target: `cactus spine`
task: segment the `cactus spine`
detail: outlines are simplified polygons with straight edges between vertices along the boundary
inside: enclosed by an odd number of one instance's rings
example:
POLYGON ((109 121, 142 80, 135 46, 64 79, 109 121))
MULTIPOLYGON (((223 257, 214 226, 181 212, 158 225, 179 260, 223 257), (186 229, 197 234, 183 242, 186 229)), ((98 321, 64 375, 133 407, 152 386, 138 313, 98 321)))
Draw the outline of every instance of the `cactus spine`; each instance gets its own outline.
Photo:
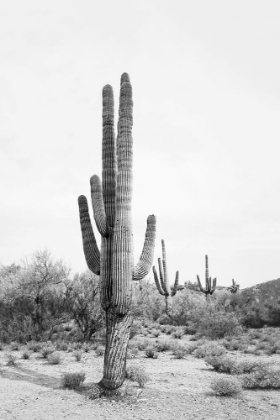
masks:
POLYGON ((159 270, 160 281, 159 282, 157 271, 154 265, 153 268, 154 279, 158 290, 161 295, 165 296, 166 312, 169 315, 171 309, 172 301, 172 297, 176 294, 178 286, 179 278, 179 271, 177 271, 175 279, 174 286, 170 288, 169 280, 168 276, 166 256, 166 252, 164 240, 161 240, 162 248, 162 263, 160 258, 158 258, 158 262, 159 270))
POLYGON ((217 280, 215 277, 213 280, 213 284, 210 276, 209 278, 209 270, 208 261, 208 257, 206 254, 205 259, 205 288, 203 288, 199 277, 197 274, 197 277, 198 285, 202 293, 203 292, 205 294, 206 298, 207 299, 210 294, 211 296, 214 292, 216 288, 216 284, 217 280))
POLYGON ((80 196, 78 200, 84 252, 86 261, 90 270, 100 276, 101 304, 106 313, 106 347, 105 351, 103 377, 99 385, 103 388, 112 390, 121 386, 125 378, 126 360, 126 353, 132 319, 130 311, 132 288, 132 280, 140 280, 146 276, 150 270, 152 265, 155 240, 156 220, 154 215, 150 215, 147 220, 147 226, 143 250, 137 265, 133 267, 133 236, 131 214, 132 188, 132 127, 133 123, 132 112, 132 89, 128 74, 124 73, 121 78, 118 130, 117 140, 115 142, 114 123, 114 103, 112 86, 106 85, 103 89, 103 129, 102 152, 102 183, 96 174, 90 179, 92 204, 95 222, 101 237, 101 248, 99 252, 91 224, 86 196, 80 196))

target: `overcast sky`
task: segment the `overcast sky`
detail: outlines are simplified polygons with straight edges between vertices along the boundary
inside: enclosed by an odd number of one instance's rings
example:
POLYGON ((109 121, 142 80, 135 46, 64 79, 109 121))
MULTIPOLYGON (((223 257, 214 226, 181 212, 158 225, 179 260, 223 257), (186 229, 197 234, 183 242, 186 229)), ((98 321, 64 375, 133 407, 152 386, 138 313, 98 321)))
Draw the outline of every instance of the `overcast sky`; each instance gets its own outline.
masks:
POLYGON ((280 149, 279 145, 280 135, 280 5, 279 0, 173 0, 109 0, 10 0, 0 2, 0 233, 0 263, 7 264, 17 261, 39 249, 49 249, 56 258, 62 258, 73 267, 73 272, 86 270, 82 246, 77 201, 81 193, 90 198, 89 177, 94 174, 101 175, 102 105, 102 87, 108 83, 113 86, 117 111, 120 77, 123 72, 128 72, 132 81, 134 105, 134 177, 133 210, 135 257, 136 264, 143 245, 147 215, 157 215, 157 242, 154 262, 161 255, 160 240, 165 238, 170 279, 174 281, 176 269, 180 271, 180 282, 196 280, 196 274, 204 275, 204 255, 209 255, 210 275, 217 276, 219 285, 230 285, 232 277, 243 287, 280 277, 280 149))

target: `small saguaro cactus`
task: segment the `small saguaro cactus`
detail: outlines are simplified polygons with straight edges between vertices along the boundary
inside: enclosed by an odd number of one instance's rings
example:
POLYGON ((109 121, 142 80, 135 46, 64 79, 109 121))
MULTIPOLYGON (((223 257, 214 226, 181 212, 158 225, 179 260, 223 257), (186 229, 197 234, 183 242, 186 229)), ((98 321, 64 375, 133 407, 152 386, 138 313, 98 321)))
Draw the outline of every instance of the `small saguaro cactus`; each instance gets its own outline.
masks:
POLYGON ((121 386, 125 379, 126 363, 126 354, 132 320, 131 308, 132 290, 132 280, 138 281, 144 278, 151 269, 153 258, 156 227, 156 220, 154 215, 148 216, 144 246, 138 263, 134 268, 133 261, 133 236, 131 214, 132 188, 132 126, 133 122, 132 111, 132 89, 128 74, 124 73, 121 78, 118 130, 117 140, 115 140, 114 125, 114 103, 112 86, 106 85, 103 89, 103 129, 102 152, 102 183, 97 175, 90 178, 91 194, 94 217, 98 230, 101 235, 101 248, 100 252, 96 242, 89 215, 87 200, 85 196, 80 196, 78 200, 80 212, 80 219, 84 252, 88 267, 94 273, 100 276, 100 288, 101 304, 106 313, 106 346, 104 360, 103 378, 98 385, 104 389, 113 390, 121 386))
POLYGON ((228 290, 232 293, 237 293, 237 292, 239 289, 239 285, 237 284, 236 283, 234 279, 232 279, 232 286, 228 287, 228 289, 226 290, 228 290))
POLYGON ((205 259, 205 288, 203 287, 202 286, 200 279, 198 275, 197 276, 198 285, 202 293, 203 292, 205 294, 206 298, 207 299, 210 294, 211 296, 214 292, 216 288, 216 283, 217 279, 215 277, 213 280, 213 284, 210 276, 209 278, 209 270, 208 261, 208 257, 206 254, 205 259))
POLYGON ((158 290, 161 295, 165 296, 166 312, 168 315, 171 309, 172 297, 176 294, 178 286, 179 278, 179 271, 176 272, 175 282, 173 287, 170 287, 167 268, 166 253, 165 245, 164 240, 161 240, 162 248, 162 263, 160 258, 158 258, 159 272, 160 280, 159 282, 157 271, 155 266, 153 266, 153 272, 156 285, 158 290))

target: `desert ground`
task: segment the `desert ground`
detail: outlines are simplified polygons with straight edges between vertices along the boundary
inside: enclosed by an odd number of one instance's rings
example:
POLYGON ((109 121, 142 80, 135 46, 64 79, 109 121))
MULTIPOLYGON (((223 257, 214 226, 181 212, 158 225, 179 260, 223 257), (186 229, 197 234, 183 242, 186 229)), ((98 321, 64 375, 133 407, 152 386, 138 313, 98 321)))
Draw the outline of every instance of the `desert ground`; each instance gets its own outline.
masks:
MULTIPOLYGON (((103 357, 92 348, 81 349, 82 356, 80 361, 76 360, 73 349, 57 350, 61 357, 59 364, 50 364, 40 351, 29 351, 29 359, 24 359, 23 354, 27 347, 22 345, 16 350, 11 350, 11 346, 5 345, 0 353, 0 420, 57 420, 64 419, 79 420, 100 419, 175 420, 188 419, 227 420, 252 419, 280 420, 280 401, 279 390, 244 390, 236 396, 216 396, 209 386, 215 377, 226 377, 230 375, 215 372, 204 360, 187 353, 182 359, 175 358, 171 351, 161 351, 156 359, 146 357, 145 352, 141 351, 128 359, 128 366, 133 365, 144 367, 149 376, 149 380, 142 389, 137 383, 127 380, 122 388, 124 393, 120 396, 90 399, 91 384, 98 382, 102 376, 103 357), (65 373, 83 371, 86 375, 84 384, 76 390, 70 390, 63 387, 62 378, 65 373), (7 361, 12 353, 14 362, 9 365, 7 361)), ((131 342, 146 339, 152 344, 171 338, 161 337, 134 337, 131 342)), ((259 360, 264 359, 276 364, 280 364, 280 354, 268 356, 259 354, 259 360)), ((234 351, 227 351, 237 358, 250 358, 252 355, 234 351)), ((179 340, 181 345, 188 345, 191 339, 189 335, 179 340)))

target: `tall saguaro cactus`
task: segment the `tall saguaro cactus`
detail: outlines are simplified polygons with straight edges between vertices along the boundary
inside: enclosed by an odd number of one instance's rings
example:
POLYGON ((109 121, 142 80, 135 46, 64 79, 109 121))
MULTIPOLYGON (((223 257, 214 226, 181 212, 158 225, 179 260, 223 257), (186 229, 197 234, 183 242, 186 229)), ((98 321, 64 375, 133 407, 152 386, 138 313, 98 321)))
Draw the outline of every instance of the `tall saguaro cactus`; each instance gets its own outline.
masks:
POLYGON ((103 130, 102 153, 102 184, 97 174, 90 178, 92 203, 95 222, 102 239, 100 252, 96 242, 89 215, 87 200, 85 196, 80 196, 78 200, 84 252, 87 264, 90 270, 100 276, 101 304, 106 313, 106 347, 105 351, 103 377, 99 385, 104 388, 112 390, 121 386, 125 378, 126 360, 126 355, 132 318, 130 310, 132 289, 132 280, 140 280, 146 276, 150 270, 152 265, 155 240, 156 220, 154 215, 148 216, 144 246, 138 263, 134 268, 133 257, 133 236, 131 214, 132 188, 132 166, 133 162, 132 143, 132 127, 133 123, 132 112, 132 89, 128 74, 124 73, 121 78, 118 130, 117 140, 115 140, 114 125, 114 103, 112 86, 106 85, 103 89, 103 130))
POLYGON ((164 240, 161 241, 162 247, 162 263, 160 258, 158 258, 159 272, 160 280, 159 282, 157 271, 155 266, 153 266, 153 272, 155 281, 158 291, 161 295, 165 296, 166 312, 168 314, 170 313, 171 305, 171 298, 176 294, 178 286, 179 278, 179 271, 176 271, 176 275, 174 285, 171 289, 170 287, 167 268, 166 253, 165 245, 164 240))
POLYGON ((216 288, 216 283, 217 279, 215 277, 213 280, 213 284, 211 277, 209 277, 208 257, 206 254, 205 259, 205 289, 204 286, 203 288, 199 277, 197 274, 197 279, 200 290, 205 294, 206 298, 207 299, 210 294, 211 296, 214 292, 216 288))

